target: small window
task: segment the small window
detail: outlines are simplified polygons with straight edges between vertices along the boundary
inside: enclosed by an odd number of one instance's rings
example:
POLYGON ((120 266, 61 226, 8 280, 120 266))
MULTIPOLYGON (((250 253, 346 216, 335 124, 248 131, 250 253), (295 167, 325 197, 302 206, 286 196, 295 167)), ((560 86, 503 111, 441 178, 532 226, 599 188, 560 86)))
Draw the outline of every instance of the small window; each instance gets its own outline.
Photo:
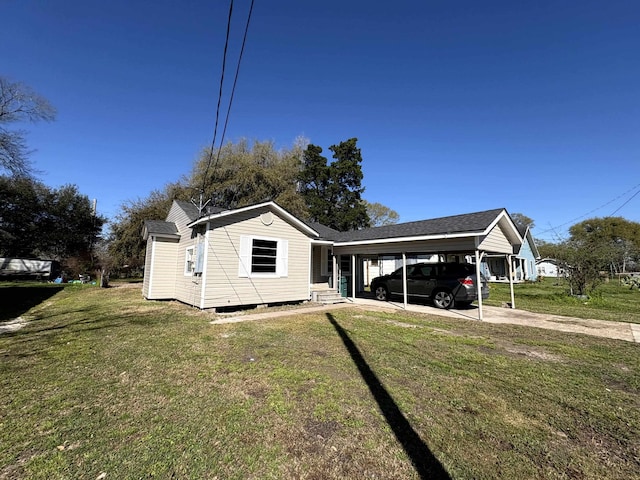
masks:
POLYGON ((195 267, 194 248, 195 247, 190 247, 186 249, 185 262, 185 266, 184 275, 193 275, 195 267))
POLYGON ((260 239, 253 239, 251 263, 251 273, 276 273, 277 269, 277 241, 260 239))

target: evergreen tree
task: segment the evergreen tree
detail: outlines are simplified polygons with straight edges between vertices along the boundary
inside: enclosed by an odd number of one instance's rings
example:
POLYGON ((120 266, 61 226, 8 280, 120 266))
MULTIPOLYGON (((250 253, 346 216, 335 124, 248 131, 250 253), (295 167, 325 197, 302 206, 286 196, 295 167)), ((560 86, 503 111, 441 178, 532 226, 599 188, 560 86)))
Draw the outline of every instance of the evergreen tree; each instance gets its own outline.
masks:
POLYGON ((362 201, 361 194, 365 191, 361 184, 363 177, 361 166, 362 158, 360 149, 356 145, 358 139, 352 138, 328 148, 333 152, 334 161, 328 165, 326 158, 321 155, 322 151, 321 147, 309 144, 304 153, 304 165, 299 177, 300 183, 300 191, 309 211, 310 220, 318 222, 340 231, 345 231, 364 228, 369 226, 370 222, 365 205, 362 201))

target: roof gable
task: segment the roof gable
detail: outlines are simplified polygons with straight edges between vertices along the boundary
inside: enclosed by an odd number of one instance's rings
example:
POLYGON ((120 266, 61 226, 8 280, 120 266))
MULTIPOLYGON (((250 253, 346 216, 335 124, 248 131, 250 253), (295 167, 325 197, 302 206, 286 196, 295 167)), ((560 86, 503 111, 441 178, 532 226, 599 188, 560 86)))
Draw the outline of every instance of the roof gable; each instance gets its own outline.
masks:
POLYGON ((527 241, 535 258, 540 258, 539 251, 536 244, 535 245, 535 240, 532 234, 529 225, 524 228, 518 227, 520 233, 523 241, 527 241))
POLYGON ((272 201, 230 210, 222 210, 202 217, 186 225, 191 227, 211 221, 220 219, 224 219, 231 223, 235 222, 234 216, 238 215, 242 213, 266 208, 272 211, 306 234, 311 237, 317 237, 320 235, 314 229, 272 201))

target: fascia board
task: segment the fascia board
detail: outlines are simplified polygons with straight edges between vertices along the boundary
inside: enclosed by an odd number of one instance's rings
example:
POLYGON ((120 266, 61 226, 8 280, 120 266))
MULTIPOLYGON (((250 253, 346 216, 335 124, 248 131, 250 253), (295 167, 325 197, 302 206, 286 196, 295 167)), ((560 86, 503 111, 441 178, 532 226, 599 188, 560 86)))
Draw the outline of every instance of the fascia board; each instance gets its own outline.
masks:
POLYGON ((148 229, 145 227, 143 230, 143 240, 147 241, 146 240, 150 237, 157 238, 178 239, 178 240, 181 238, 179 234, 159 233, 149 233, 148 229))
POLYGON ((179 240, 181 238, 180 235, 176 234, 157 234, 153 233, 148 236, 150 236, 156 238, 160 238, 175 239, 179 240))
POLYGON ((315 245, 334 245, 335 243, 334 241, 328 240, 323 240, 311 239, 311 243, 315 245))
POLYGON ((314 230, 296 217, 291 214, 278 205, 273 202, 265 202, 263 203, 221 212, 204 217, 201 218, 187 225, 190 228, 196 225, 208 222, 229 216, 265 207, 271 208, 304 231, 313 236, 320 237, 319 233, 314 230))
POLYGON ((383 239, 363 240, 342 242, 337 241, 333 244, 337 247, 342 246, 349 246, 373 244, 410 242, 446 239, 461 238, 475 237, 473 236, 483 235, 483 232, 466 232, 468 233, 448 234, 443 234, 422 236, 404 237, 398 237, 383 239))

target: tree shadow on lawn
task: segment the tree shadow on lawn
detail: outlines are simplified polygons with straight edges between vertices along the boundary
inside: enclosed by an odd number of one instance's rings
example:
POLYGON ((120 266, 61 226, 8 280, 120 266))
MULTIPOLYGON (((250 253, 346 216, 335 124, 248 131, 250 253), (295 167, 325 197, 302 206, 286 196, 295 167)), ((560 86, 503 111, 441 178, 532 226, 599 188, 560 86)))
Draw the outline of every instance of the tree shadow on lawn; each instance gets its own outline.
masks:
POLYGON ((411 425, 397 405, 392 397, 386 390, 374 372, 369 366, 356 345, 331 314, 327 313, 327 317, 341 338, 346 348, 377 403, 388 424, 412 462, 421 479, 441 479, 452 480, 442 465, 411 425))
POLYGON ((16 318, 58 293, 64 287, 56 285, 57 286, 45 286, 39 287, 27 286, 23 287, 19 286, 13 286, 0 288, 0 323, 12 320, 16 318))

